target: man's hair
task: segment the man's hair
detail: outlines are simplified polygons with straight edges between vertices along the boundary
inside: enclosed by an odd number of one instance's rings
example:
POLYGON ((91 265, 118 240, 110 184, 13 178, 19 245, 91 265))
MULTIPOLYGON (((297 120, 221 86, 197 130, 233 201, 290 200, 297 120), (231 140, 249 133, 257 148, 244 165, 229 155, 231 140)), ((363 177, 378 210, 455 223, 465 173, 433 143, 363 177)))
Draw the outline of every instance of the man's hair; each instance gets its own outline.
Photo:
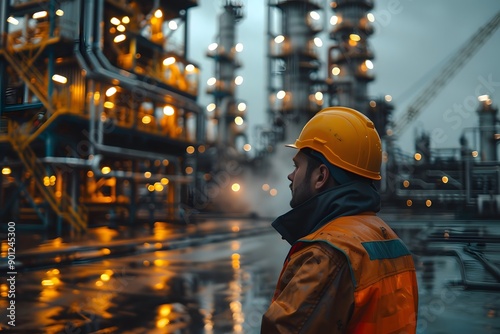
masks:
POLYGON ((308 179, 311 175, 314 169, 318 168, 322 163, 321 160, 312 154, 312 149, 308 148, 300 149, 302 153, 303 152, 307 158, 306 178, 307 177, 308 179))

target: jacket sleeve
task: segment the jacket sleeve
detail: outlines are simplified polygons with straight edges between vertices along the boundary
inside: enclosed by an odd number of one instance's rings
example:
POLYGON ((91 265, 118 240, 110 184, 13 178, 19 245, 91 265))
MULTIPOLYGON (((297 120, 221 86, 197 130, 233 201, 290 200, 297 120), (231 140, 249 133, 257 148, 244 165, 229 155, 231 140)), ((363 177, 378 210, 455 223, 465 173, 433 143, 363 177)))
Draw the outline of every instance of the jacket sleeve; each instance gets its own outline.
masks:
POLYGON ((314 243, 292 255, 291 259, 280 277, 274 299, 262 320, 261 333, 265 334, 278 333, 343 333, 346 327, 354 306, 353 295, 354 289, 347 260, 344 254, 328 245, 321 243, 314 243))

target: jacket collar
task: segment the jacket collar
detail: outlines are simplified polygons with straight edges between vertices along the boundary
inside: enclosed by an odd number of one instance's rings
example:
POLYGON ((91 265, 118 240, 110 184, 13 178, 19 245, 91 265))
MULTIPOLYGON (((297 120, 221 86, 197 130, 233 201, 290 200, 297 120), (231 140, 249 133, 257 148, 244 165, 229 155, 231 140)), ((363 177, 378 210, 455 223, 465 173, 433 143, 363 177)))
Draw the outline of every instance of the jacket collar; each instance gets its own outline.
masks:
POLYGON ((282 236, 286 240, 291 244, 295 243, 299 239, 311 233, 332 220, 339 217, 360 214, 366 212, 378 212, 380 209, 380 195, 372 182, 358 182, 354 181, 329 189, 318 194, 279 217, 271 224, 282 236))

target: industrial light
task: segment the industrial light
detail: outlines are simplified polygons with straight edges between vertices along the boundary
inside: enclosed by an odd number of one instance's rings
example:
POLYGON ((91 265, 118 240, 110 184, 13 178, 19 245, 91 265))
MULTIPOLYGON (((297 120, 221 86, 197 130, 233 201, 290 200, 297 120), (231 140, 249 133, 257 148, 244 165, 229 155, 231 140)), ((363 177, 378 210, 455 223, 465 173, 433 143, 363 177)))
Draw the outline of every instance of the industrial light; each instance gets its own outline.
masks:
POLYGON ((47 11, 39 11, 41 12, 37 12, 32 15, 32 18, 35 19, 43 18, 47 16, 48 15, 47 11))
POLYGON ((473 151, 470 153, 473 155, 471 156, 475 158, 479 156, 478 151, 473 151))
POLYGON ((314 41, 314 43, 317 47, 321 47, 323 46, 323 42, 322 42, 321 38, 317 37, 315 37, 313 41, 314 41))
POLYGON ((350 40, 357 42, 361 40, 361 37, 357 34, 350 34, 349 37, 350 40))
POLYGON ((189 72, 193 72, 195 70, 195 66, 192 64, 188 64, 185 68, 186 71, 189 72))
POLYGON ((241 43, 237 43, 235 46, 235 51, 238 52, 242 52, 243 50, 243 44, 241 43))
POLYGON ((489 95, 480 95, 482 96, 478 96, 478 100, 482 102, 489 100, 489 95))
POLYGON ((237 106, 238 111, 242 112, 246 110, 247 106, 246 103, 242 102, 240 102, 237 106))
POLYGON ((178 26, 176 22, 172 20, 173 21, 169 21, 168 26, 170 30, 174 30, 173 31, 178 29, 178 26))
POLYGON ((123 34, 119 34, 121 35, 117 35, 114 39, 114 42, 117 43, 119 43, 125 40, 126 38, 127 37, 123 34))
POLYGON ((126 29, 124 25, 121 24, 117 26, 116 29, 120 32, 124 32, 126 29))
POLYGON ((216 81, 217 82, 216 78, 212 77, 207 80, 207 85, 211 86, 215 85, 216 81))
POLYGON ((334 76, 336 76, 340 74, 340 68, 338 66, 334 66, 336 67, 333 67, 331 71, 334 76))
POLYGON ((244 122, 243 118, 239 116, 236 116, 234 120, 235 124, 239 126, 243 124, 244 122))
POLYGON ((64 84, 66 84, 68 80, 67 79, 67 78, 63 76, 58 74, 54 74, 52 77, 52 80, 59 83, 64 84))
POLYGON ((315 11, 311 11, 309 14, 312 19, 315 20, 319 20, 320 18, 320 17, 319 13, 315 11))
POLYGON ((414 154, 414 159, 418 161, 420 161, 422 157, 422 156, 421 154, 417 152, 417 153, 414 154))
POLYGON ((105 94, 107 97, 111 97, 112 96, 117 92, 117 88, 115 87, 111 87, 107 89, 105 94))
POLYGON ((262 190, 264 191, 268 191, 270 188, 271 187, 267 184, 263 184, 262 186, 262 190))
POLYGON ((57 9, 59 10, 56 10, 55 14, 58 16, 60 16, 60 17, 64 15, 64 11, 61 9, 57 9))
POLYGON ((4 167, 2 170, 2 174, 5 175, 10 175, 11 173, 11 169, 8 167, 4 167))
POLYGON ((156 182, 154 185, 155 190, 159 192, 162 191, 163 191, 164 187, 163 186, 160 182, 156 182))
POLYGON ((142 123, 145 124, 150 124, 152 120, 151 116, 147 115, 146 115, 142 117, 142 123))
POLYGON ((7 23, 8 22, 14 25, 18 25, 19 23, 19 21, 15 18, 11 16, 7 19, 7 23))
POLYGON ((431 207, 432 205, 432 201, 428 199, 428 201, 427 199, 425 203, 427 207, 431 207))
POLYGON ((374 67, 374 66, 371 60, 367 60, 366 59, 365 64, 368 69, 373 69, 374 67))
POLYGON ((190 174, 192 174, 194 170, 192 169, 194 168, 189 166, 185 168, 185 173, 189 175, 190 174))
POLYGON ((212 51, 216 50, 218 48, 218 44, 216 43, 211 43, 208 47, 209 50, 212 51))
POLYGON ((273 197, 277 195, 278 193, 277 189, 274 188, 269 191, 271 196, 273 196, 273 197))
POLYGON ((243 146, 243 150, 247 152, 251 151, 252 148, 250 144, 246 144, 244 145, 243 146))
POLYGON ((212 103, 208 104, 206 108, 208 112, 211 112, 216 109, 216 105, 215 103, 212 103))
POLYGON ((316 92, 315 94, 315 98, 318 102, 319 101, 323 100, 323 93, 321 92, 316 92))
POLYGON ((175 57, 171 56, 172 57, 169 57, 163 60, 163 65, 167 66, 171 65, 175 63, 175 57))
POLYGON ((101 168, 101 173, 104 174, 109 174, 111 172, 111 168, 107 166, 105 166, 101 168))
POLYGON ((283 35, 280 35, 276 36, 274 40, 275 42, 275 43, 279 44, 283 42, 284 42, 285 38, 283 35))
POLYGON ((173 107, 169 105, 168 105, 163 108, 163 112, 165 116, 170 116, 174 115, 175 111, 173 107))
POLYGON ((155 17, 157 18, 161 18, 163 15, 162 11, 160 10, 162 9, 157 9, 154 14, 155 17))
POLYGON ((193 154, 195 151, 195 150, 194 146, 189 146, 186 148, 186 152, 189 154, 193 154))
POLYGON ((282 90, 281 90, 276 94, 277 98, 281 100, 281 99, 285 98, 286 94, 286 92, 282 90))
POLYGON ((376 101, 372 100, 369 102, 370 107, 375 108, 377 105, 376 101))
POLYGON ((150 178, 152 174, 150 173, 152 172, 147 171, 145 172, 144 173, 144 177, 146 178, 150 178))
POLYGON ((110 24, 111 23, 114 25, 118 26, 121 22, 118 18, 114 17, 113 16, 110 20, 110 24))
POLYGON ((204 145, 200 145, 198 148, 198 152, 203 153, 205 152, 206 148, 204 145))
POLYGON ((236 85, 241 85, 243 82, 243 77, 241 76, 237 76, 234 81, 236 85))
POLYGON ((385 97, 384 97, 386 102, 391 102, 392 100, 392 96, 390 95, 385 95, 385 97))
POLYGON ((403 186, 406 188, 408 188, 410 184, 411 183, 407 180, 404 180, 403 182, 403 186))
POLYGON ((334 15, 330 18, 330 24, 332 25, 336 25, 339 21, 339 20, 338 16, 334 15))
POLYGON ((375 22, 375 18, 374 14, 370 13, 368 13, 367 16, 368 21, 373 22, 371 23, 375 22))
POLYGON ((130 18, 127 16, 125 16, 123 17, 121 22, 125 24, 131 23, 130 22, 130 18))
POLYGON ((234 192, 238 192, 241 188, 241 186, 237 183, 233 183, 231 187, 232 191, 234 192))
POLYGON ((449 180, 447 176, 443 176, 442 178, 442 182, 446 184, 446 182, 447 184, 449 180))
POLYGON ((160 181, 162 185, 168 185, 169 183, 169 179, 167 178, 162 178, 160 181))
POLYGON ((411 207, 413 203, 412 200, 408 199, 406 202, 406 205, 409 207, 411 207))
POLYGON ((109 101, 106 101, 103 106, 104 106, 104 108, 110 109, 114 108, 114 103, 109 101))

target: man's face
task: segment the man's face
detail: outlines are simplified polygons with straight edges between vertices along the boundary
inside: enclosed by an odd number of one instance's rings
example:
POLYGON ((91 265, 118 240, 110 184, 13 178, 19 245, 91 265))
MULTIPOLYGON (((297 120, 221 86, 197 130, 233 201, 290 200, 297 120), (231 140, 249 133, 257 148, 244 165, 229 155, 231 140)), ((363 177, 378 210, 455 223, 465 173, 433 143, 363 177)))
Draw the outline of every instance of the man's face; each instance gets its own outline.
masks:
POLYGON ((290 187, 292 194, 292 198, 290 202, 290 207, 294 208, 310 198, 316 194, 311 177, 311 173, 307 173, 308 160, 307 156, 303 153, 299 151, 292 159, 294 163, 294 168, 293 172, 288 175, 288 178, 291 182, 290 187))

